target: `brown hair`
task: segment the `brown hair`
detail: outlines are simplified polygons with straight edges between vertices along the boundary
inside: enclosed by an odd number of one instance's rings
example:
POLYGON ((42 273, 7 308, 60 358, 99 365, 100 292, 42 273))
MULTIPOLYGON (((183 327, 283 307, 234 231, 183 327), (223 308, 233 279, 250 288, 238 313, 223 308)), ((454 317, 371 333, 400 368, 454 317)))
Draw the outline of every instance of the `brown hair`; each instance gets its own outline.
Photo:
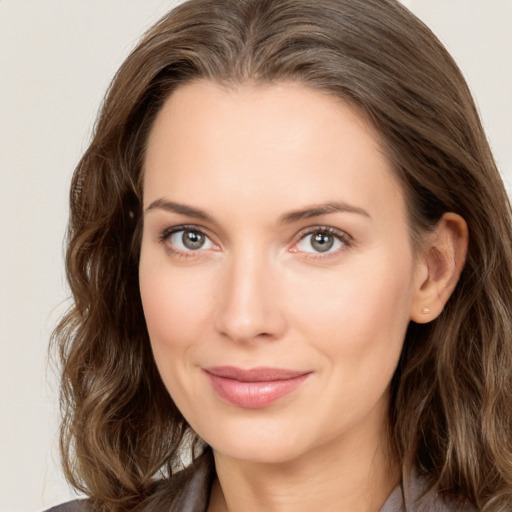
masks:
POLYGON ((413 241, 449 211, 460 214, 468 223, 470 239, 466 264, 454 293, 439 318, 425 325, 411 323, 392 386, 391 441, 401 462, 421 473, 448 498, 470 503, 484 511, 509 510, 512 497, 512 251, 510 206, 469 91, 455 63, 430 30, 395 0, 191 0, 173 10, 146 33, 114 78, 103 105, 92 142, 75 170, 72 185, 66 268, 74 304, 54 333, 63 363, 61 448, 66 476, 73 485, 88 494, 102 510, 131 510, 150 497, 155 473, 173 474, 179 461, 179 448, 189 432, 193 447, 196 439, 164 388, 153 360, 138 290, 138 265, 141 222, 141 176, 147 135, 163 103, 176 87, 199 78, 227 84, 292 80, 326 92, 357 107, 373 122, 403 187, 408 204, 413 241))

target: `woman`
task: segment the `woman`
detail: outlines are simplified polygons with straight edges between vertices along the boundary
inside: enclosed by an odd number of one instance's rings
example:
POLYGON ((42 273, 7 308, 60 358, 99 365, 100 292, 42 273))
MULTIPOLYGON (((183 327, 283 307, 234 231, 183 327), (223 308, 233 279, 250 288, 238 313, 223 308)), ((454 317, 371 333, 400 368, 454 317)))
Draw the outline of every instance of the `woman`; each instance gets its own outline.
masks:
POLYGON ((66 270, 76 304, 55 331, 63 363, 62 395, 64 414, 61 436, 64 467, 68 480, 91 498, 56 510, 325 510, 403 511, 422 510, 509 510, 512 502, 511 409, 512 255, 510 206, 469 92, 457 66, 431 32, 398 3, 391 0, 193 0, 182 4, 153 27, 121 67, 104 102, 92 143, 74 173, 66 270))

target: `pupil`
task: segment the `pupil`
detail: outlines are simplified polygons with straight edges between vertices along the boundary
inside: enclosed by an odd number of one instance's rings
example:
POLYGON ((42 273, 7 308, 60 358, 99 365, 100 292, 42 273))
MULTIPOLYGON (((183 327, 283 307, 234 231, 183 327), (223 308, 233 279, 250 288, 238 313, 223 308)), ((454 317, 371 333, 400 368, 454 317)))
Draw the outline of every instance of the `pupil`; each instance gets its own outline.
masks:
POLYGON ((201 248, 204 243, 204 235, 198 232, 194 231, 185 231, 182 237, 182 241, 185 247, 189 249, 194 250, 201 248))
POLYGON ((325 252, 331 249, 334 243, 334 239, 333 236, 325 233, 316 233, 312 238, 312 245, 316 251, 321 252, 325 252))

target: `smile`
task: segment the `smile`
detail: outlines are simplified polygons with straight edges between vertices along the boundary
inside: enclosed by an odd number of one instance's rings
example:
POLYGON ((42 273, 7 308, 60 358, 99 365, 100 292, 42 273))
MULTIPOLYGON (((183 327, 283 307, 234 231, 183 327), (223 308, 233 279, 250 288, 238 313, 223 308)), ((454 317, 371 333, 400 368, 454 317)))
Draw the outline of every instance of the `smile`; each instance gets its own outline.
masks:
POLYGON ((272 368, 257 368, 246 370, 229 366, 213 367, 204 369, 216 393, 223 399, 235 406, 254 409, 266 407, 297 389, 307 379, 311 372, 272 368))

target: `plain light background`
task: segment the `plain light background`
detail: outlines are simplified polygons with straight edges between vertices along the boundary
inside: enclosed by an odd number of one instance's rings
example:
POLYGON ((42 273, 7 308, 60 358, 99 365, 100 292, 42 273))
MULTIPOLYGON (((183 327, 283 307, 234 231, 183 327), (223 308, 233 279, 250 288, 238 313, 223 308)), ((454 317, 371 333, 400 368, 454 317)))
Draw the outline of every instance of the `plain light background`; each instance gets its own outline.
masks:
MULTIPOLYGON (((0 0, 0 326, 0 512, 37 511, 73 497, 61 474, 57 455, 58 383, 47 357, 48 336, 64 306, 67 295, 63 267, 63 241, 67 217, 67 193, 72 171, 89 140, 97 110, 110 79, 144 30, 180 0, 0 0)), ((405 4, 434 30, 460 65, 475 96, 497 160, 509 190, 512 190, 512 61, 512 0, 402 0, 405 4)))

